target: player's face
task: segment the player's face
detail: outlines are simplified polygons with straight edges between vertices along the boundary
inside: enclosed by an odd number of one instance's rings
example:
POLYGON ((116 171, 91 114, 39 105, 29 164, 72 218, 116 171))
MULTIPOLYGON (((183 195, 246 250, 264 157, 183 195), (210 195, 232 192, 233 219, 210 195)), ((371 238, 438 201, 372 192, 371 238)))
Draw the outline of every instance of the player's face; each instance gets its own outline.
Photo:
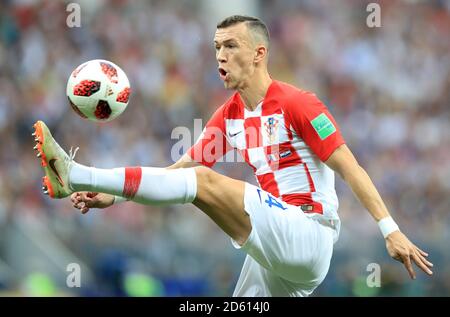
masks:
POLYGON ((230 89, 236 89, 245 88, 251 81, 250 79, 254 72, 254 65, 253 61, 255 56, 255 51, 250 34, 245 23, 241 23, 225 28, 217 29, 215 34, 214 41, 216 52, 216 58, 218 62, 218 69, 220 77, 224 82, 225 88, 230 89))

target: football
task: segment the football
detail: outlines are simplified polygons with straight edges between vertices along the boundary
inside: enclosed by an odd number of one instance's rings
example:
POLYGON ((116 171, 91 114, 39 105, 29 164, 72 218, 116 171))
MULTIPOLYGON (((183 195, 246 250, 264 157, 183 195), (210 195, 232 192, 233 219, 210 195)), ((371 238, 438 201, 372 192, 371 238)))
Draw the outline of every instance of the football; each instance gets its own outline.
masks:
POLYGON ((126 108, 129 102, 131 90, 129 81, 124 71, 118 65, 106 60, 97 59, 88 61, 76 67, 69 77, 67 84, 66 93, 71 107, 80 117, 97 122, 107 122, 112 120, 119 116, 126 108))

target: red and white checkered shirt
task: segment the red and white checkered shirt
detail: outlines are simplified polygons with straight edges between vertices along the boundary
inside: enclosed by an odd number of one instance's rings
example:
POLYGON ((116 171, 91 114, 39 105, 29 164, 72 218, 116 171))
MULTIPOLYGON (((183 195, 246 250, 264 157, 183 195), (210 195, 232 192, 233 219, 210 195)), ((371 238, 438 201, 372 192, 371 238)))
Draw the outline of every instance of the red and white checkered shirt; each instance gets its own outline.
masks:
POLYGON ((279 81, 273 81, 270 86, 263 101, 252 112, 246 109, 238 93, 236 93, 214 113, 195 145, 187 153, 196 161, 206 166, 210 167, 230 150, 235 148, 253 169, 261 188, 291 205, 302 206, 303 211, 321 214, 329 219, 339 219, 337 213, 338 201, 335 189, 334 172, 324 164, 334 150, 345 142, 334 119, 325 106, 315 95, 279 81))

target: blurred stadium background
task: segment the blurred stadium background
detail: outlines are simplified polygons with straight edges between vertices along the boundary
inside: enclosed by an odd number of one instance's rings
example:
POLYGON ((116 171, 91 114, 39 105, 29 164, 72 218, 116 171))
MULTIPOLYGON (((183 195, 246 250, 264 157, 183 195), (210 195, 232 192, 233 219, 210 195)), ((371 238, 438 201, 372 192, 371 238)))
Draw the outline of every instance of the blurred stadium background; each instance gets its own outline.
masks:
MULTIPOLYGON (((234 250, 228 238, 207 217, 190 205, 159 208, 127 203, 83 216, 72 208, 69 200, 54 201, 43 195, 40 190, 43 173, 32 149, 31 126, 37 118, 46 121, 63 147, 80 146, 77 161, 103 168, 129 165, 166 166, 171 164, 171 148, 178 140, 170 138, 173 128, 183 125, 193 130, 193 117, 206 119, 231 93, 224 90, 218 77, 212 42, 216 21, 234 13, 257 15, 268 24, 272 38, 270 69, 274 77, 313 91, 327 104, 338 121, 348 143, 373 179, 398 223, 411 239, 428 252, 435 265, 435 276, 428 278, 419 271, 417 281, 410 281, 404 267, 388 257, 378 227, 340 179, 337 183, 343 227, 327 278, 313 296, 450 296, 449 242, 450 234, 450 1, 375 1, 381 5, 382 28, 366 28, 366 0, 202 1, 77 1, 81 6, 81 28, 66 27, 66 1, 9 0, 0 2, 0 295, 19 296, 230 296, 245 256, 242 252, 234 250), (72 69, 84 61, 97 58, 109 59, 122 67, 128 75, 133 89, 130 105, 123 115, 111 123, 99 125, 81 119, 69 108, 65 94, 66 80, 72 69), (369 262, 381 264, 382 288, 368 288, 365 284, 369 262), (68 263, 78 263, 81 267, 81 288, 67 288, 68 263)), ((255 183, 250 169, 242 164, 221 163, 215 169, 230 176, 255 183)))

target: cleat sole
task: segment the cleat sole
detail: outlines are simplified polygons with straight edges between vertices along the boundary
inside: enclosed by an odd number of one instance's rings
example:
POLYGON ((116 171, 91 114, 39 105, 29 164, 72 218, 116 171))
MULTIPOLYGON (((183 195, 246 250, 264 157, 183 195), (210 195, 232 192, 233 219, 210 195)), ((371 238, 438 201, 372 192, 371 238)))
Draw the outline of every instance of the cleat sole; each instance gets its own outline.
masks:
MULTIPOLYGON (((42 146, 44 139, 44 135, 42 129, 40 125, 40 120, 33 125, 33 127, 35 130, 33 133, 35 137, 35 140, 37 143, 34 148, 34 149, 38 151, 37 155, 41 160, 41 164, 43 168, 47 167, 48 163, 45 154, 42 150, 42 146)), ((52 198, 54 198, 55 197, 53 187, 52 189, 51 183, 46 175, 42 179, 42 189, 44 193, 44 194, 48 195, 52 198)))
POLYGON ((44 176, 42 179, 43 181, 43 185, 42 187, 44 194, 48 195, 52 198, 54 198, 54 192, 50 182, 47 177, 48 176, 44 176))
MULTIPOLYGON (((61 198, 66 197, 71 194, 71 190, 64 183, 55 167, 55 162, 59 159, 64 160, 73 159, 70 153, 70 157, 65 153, 61 153, 62 157, 52 157, 55 155, 54 151, 60 151, 61 149, 57 143, 53 140, 50 132, 43 121, 38 121, 33 125, 34 131, 34 135, 36 143, 33 149, 37 151, 37 157, 41 159, 41 164, 45 171, 45 175, 42 179, 42 189, 44 194, 48 195, 52 198, 61 198), (45 140, 48 136, 49 140, 45 140)), ((70 164, 70 162, 61 161, 61 164, 70 164)), ((63 166, 67 168, 69 166, 63 166)), ((66 177, 65 173, 63 177, 66 177)))
POLYGON ((45 154, 42 150, 42 146, 44 139, 42 128, 40 125, 40 120, 33 125, 33 128, 36 130, 33 132, 35 135, 35 140, 37 143, 34 148, 38 151, 37 157, 42 159, 41 160, 41 164, 43 168, 47 166, 47 162, 45 154))

